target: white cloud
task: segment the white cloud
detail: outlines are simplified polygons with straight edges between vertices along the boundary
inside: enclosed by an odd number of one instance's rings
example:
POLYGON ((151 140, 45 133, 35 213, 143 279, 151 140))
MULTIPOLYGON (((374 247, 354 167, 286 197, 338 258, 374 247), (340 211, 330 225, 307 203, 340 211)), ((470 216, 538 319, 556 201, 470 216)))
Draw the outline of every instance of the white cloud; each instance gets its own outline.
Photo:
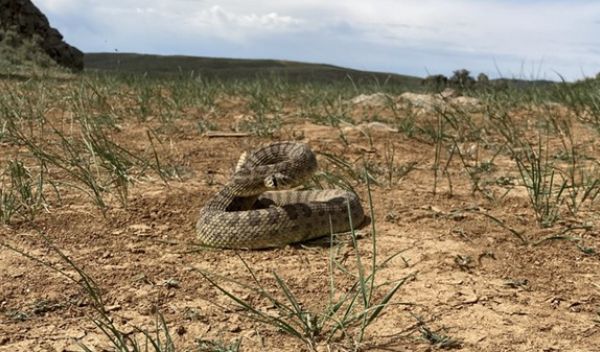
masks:
POLYGON ((565 1, 513 0, 402 0, 306 0, 288 1, 266 0, 247 1, 229 0, 34 0, 68 39, 88 51, 106 50, 112 46, 122 51, 143 51, 147 52, 260 57, 275 55, 281 58, 324 61, 370 69, 388 69, 399 72, 424 74, 424 66, 435 72, 444 72, 469 65, 473 71, 482 70, 494 74, 494 60, 510 74, 518 74, 522 64, 544 63, 541 71, 550 77, 554 69, 573 78, 580 76, 581 70, 593 75, 600 67, 600 2, 580 0, 565 1))
POLYGON ((275 12, 270 12, 261 14, 251 13, 237 13, 226 10, 218 5, 214 5, 209 8, 195 12, 185 19, 183 23, 190 26, 186 30, 200 29, 204 31, 210 31, 214 35, 224 39, 239 41, 247 40, 254 36, 267 34, 276 31, 279 33, 297 28, 302 24, 301 20, 288 16, 280 15, 275 12))
POLYGON ((209 36, 232 41, 242 41, 275 32, 279 34, 297 28, 302 24, 301 20, 288 15, 281 15, 277 12, 259 9, 238 9, 236 5, 227 5, 223 6, 199 1, 180 0, 170 1, 151 0, 142 2, 129 0, 116 1, 72 0, 37 0, 36 2, 52 17, 64 17, 65 11, 76 9, 81 10, 79 14, 82 22, 87 21, 93 23, 98 31, 102 31, 109 36, 113 35, 129 36, 133 42, 136 35, 156 35, 170 33, 175 36, 198 35, 205 37, 209 36))

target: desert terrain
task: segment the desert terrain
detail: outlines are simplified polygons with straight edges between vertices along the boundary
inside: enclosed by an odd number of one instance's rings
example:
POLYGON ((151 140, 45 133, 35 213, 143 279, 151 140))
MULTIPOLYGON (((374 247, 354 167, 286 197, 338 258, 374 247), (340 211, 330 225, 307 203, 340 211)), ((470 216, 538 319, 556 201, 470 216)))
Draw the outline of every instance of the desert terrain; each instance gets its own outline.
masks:
POLYGON ((600 141, 598 83, 566 84, 538 90, 498 89, 460 94, 419 94, 378 86, 289 84, 278 81, 222 83, 183 78, 170 80, 90 74, 56 79, 2 79, 0 83, 0 351, 133 351, 131 340, 154 351, 425 351, 448 349, 474 351, 600 351, 600 219, 598 211, 600 141), (351 234, 337 234, 307 243, 257 251, 204 248, 195 241, 195 222, 200 207, 228 181, 241 153, 283 139, 307 143, 318 156, 319 170, 305 188, 345 188, 357 192, 370 219, 351 234), (119 349, 115 336, 129 340, 130 349, 119 349), (336 301, 343 307, 326 319, 336 301))

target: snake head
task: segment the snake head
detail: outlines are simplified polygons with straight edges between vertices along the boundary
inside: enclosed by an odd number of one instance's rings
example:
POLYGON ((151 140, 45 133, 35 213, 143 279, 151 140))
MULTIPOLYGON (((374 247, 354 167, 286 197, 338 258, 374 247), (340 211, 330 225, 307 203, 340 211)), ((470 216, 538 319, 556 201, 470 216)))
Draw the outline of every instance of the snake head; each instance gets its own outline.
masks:
POLYGON ((292 177, 278 172, 267 176, 264 180, 265 186, 269 188, 275 188, 292 187, 296 185, 292 177))

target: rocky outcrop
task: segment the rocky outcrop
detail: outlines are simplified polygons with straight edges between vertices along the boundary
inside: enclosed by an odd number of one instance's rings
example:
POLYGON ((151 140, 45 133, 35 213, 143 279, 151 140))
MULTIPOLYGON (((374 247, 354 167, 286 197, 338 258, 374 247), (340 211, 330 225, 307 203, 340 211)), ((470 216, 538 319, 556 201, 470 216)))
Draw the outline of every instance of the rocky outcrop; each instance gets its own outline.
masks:
POLYGON ((427 112, 435 112, 441 109, 451 108, 472 109, 477 109, 480 105, 480 101, 472 97, 462 96, 455 90, 448 88, 441 92, 436 94, 423 94, 408 92, 403 93, 398 96, 392 96, 381 92, 368 95, 362 94, 357 96, 349 101, 355 106, 359 106, 371 108, 385 108, 391 104, 397 107, 411 108, 415 108, 420 111, 427 112))
POLYGON ((369 106, 374 107, 380 106, 384 106, 390 102, 393 98, 387 94, 381 93, 377 93, 369 95, 363 94, 354 97, 350 102, 355 105, 369 106))
POLYGON ((24 38, 32 38, 36 36, 39 38, 42 49, 55 61, 60 65, 71 69, 75 71, 79 71, 83 69, 83 53, 79 50, 63 41, 63 38, 59 31, 51 27, 46 16, 29 0, 0 0, 0 29, 14 31, 20 36, 24 38))
POLYGON ((442 92, 437 94, 421 94, 406 92, 399 96, 399 102, 412 107, 418 108, 426 112, 435 112, 441 109, 451 108, 468 109, 477 109, 480 105, 479 99, 465 96, 459 96, 453 89, 447 89, 442 92))

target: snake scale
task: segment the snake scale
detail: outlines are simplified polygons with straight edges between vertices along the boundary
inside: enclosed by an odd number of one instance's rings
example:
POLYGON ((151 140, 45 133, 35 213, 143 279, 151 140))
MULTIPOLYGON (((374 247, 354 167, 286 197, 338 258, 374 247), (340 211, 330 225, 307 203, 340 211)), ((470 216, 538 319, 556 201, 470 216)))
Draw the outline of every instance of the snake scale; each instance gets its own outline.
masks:
POLYGON ((278 142, 241 155, 230 181, 207 202, 200 212, 196 227, 198 238, 201 243, 208 246, 220 248, 246 248, 253 249, 279 247, 320 237, 350 230, 349 211, 355 228, 364 220, 364 211, 357 196, 353 193, 341 190, 313 190, 303 191, 281 190, 299 185, 309 178, 316 171, 317 163, 315 155, 306 144, 295 142, 278 142))

